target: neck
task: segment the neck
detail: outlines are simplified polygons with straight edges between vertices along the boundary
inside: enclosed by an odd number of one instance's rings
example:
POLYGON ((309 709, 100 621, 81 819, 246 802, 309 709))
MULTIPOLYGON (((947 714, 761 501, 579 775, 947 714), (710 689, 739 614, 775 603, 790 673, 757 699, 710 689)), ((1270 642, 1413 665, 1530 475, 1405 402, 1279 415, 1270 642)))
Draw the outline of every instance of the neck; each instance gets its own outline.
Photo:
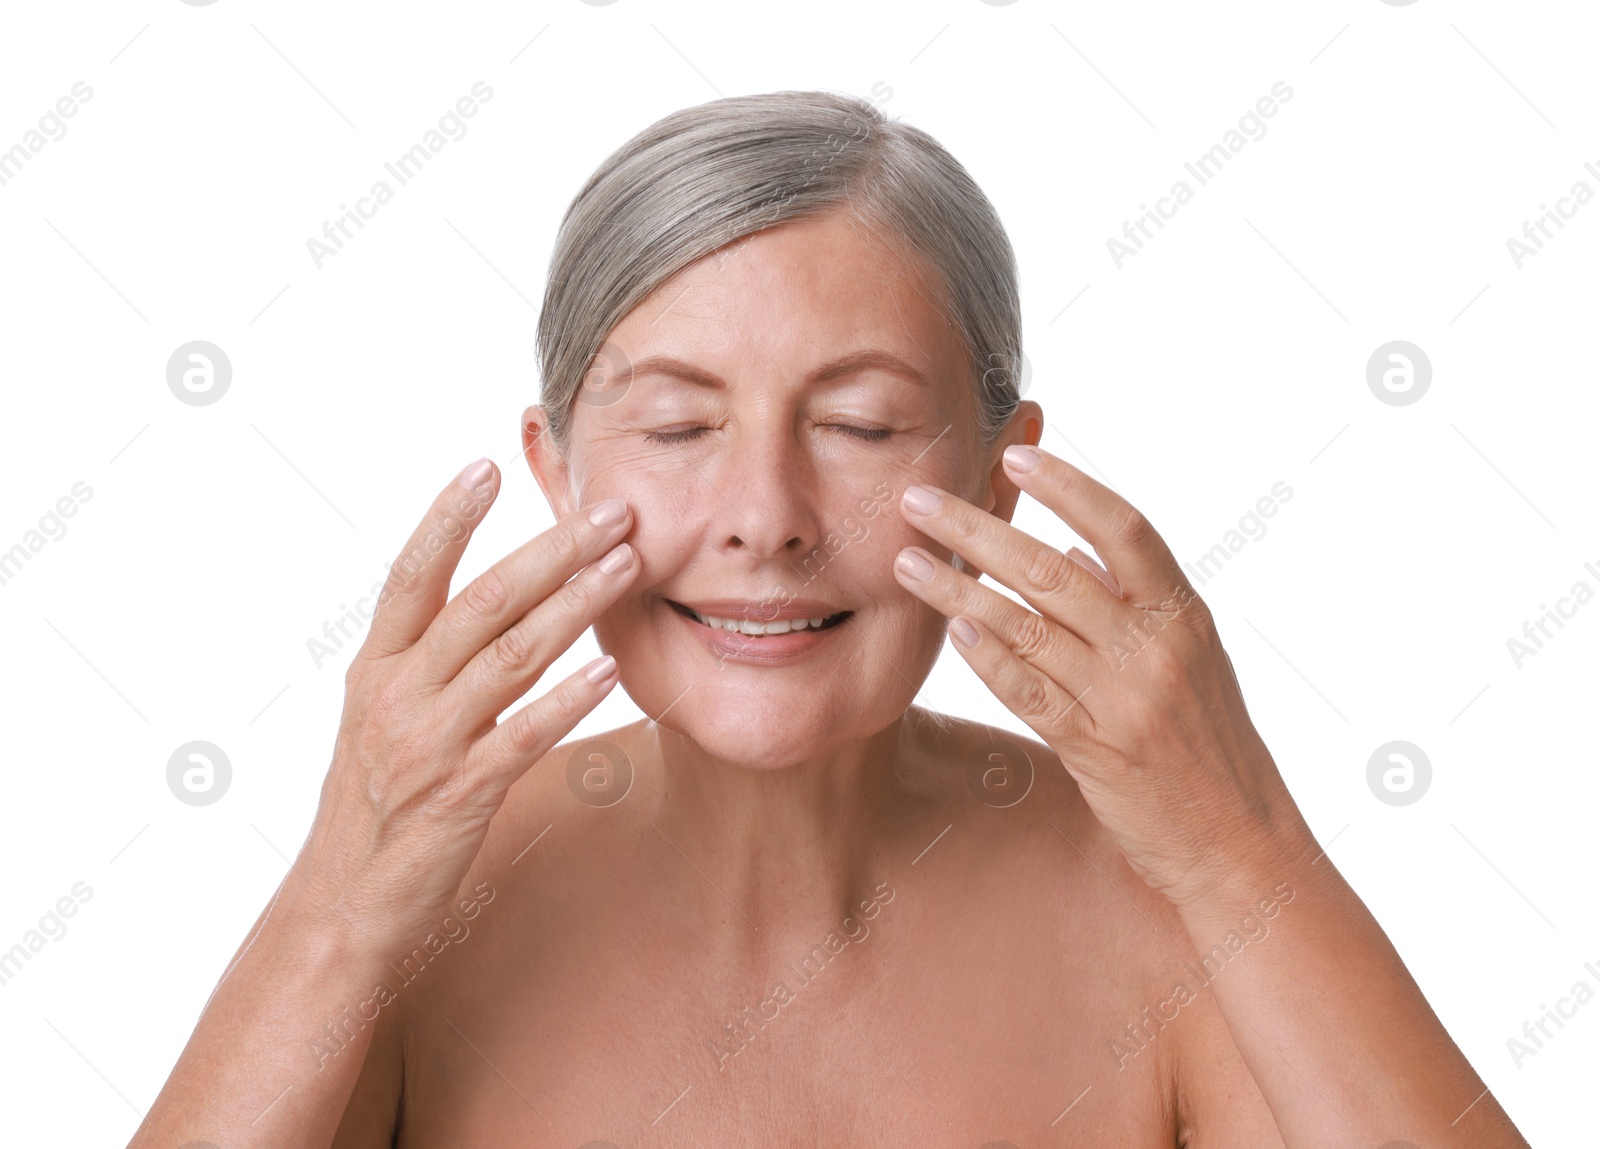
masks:
POLYGON ((891 831, 907 806, 906 772, 912 768, 918 724, 912 709, 879 732, 838 742, 811 756, 782 769, 756 769, 717 758, 692 740, 659 724, 646 722, 643 731, 646 752, 660 764, 661 788, 651 821, 676 863, 692 863, 707 921, 729 920, 729 937, 745 935, 752 948, 764 949, 835 928, 872 895, 873 886, 889 877, 891 831))

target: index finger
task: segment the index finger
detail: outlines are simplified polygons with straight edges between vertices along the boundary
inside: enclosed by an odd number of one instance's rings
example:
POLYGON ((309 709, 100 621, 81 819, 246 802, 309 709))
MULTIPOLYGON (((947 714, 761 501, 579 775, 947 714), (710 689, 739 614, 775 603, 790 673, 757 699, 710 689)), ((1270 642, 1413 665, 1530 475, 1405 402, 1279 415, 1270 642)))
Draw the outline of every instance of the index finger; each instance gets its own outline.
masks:
MULTIPOLYGON (((482 572, 447 603, 417 641, 418 673, 427 681, 440 686, 453 680, 478 654, 568 583, 575 574, 610 551, 632 528, 631 510, 623 499, 613 498, 578 508, 482 572)), ((580 595, 573 598, 573 605, 592 607, 596 604, 580 595)))
POLYGON ((496 468, 486 457, 468 465, 447 487, 440 491, 389 570, 363 650, 368 655, 382 657, 407 649, 416 643, 447 600, 450 579, 473 531, 496 494, 496 468))
POLYGON ((1139 606, 1164 603, 1188 583, 1175 556, 1150 521, 1127 500, 1080 469, 1037 447, 1015 443, 1002 453, 1008 476, 1025 492, 1051 510, 1093 547, 1116 582, 1120 584, 1124 600, 1139 606))

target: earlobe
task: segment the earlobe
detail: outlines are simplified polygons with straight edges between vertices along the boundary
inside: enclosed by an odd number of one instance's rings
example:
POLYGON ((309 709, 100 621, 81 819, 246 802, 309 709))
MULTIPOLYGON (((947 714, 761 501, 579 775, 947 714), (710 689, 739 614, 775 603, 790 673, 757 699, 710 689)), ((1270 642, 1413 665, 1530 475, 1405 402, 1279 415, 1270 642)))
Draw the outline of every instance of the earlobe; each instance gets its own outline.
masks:
POLYGON ((569 488, 567 464, 556 450, 549 433, 549 422, 541 406, 535 405, 526 409, 523 414, 521 434, 524 456, 535 479, 557 519, 564 519, 569 512, 569 488))
POLYGON ((1006 431, 995 445, 996 460, 989 474, 988 485, 988 505, 985 509, 1004 521, 1011 522, 1021 491, 1007 473, 1000 455, 1007 446, 1020 443, 1036 447, 1041 440, 1044 423, 1042 407, 1035 401, 1022 400, 1013 414, 1006 431))

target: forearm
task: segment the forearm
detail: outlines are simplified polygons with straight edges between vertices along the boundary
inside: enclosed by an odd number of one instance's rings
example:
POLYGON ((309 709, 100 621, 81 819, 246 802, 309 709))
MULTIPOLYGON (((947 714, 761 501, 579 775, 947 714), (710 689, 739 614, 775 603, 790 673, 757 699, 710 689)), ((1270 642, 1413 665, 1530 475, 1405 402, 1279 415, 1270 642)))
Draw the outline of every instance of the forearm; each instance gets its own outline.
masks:
POLYGON ((303 885, 293 870, 250 938, 246 941, 208 1001, 189 1041, 128 1149, 150 1149, 203 1140, 240 1149, 255 1146, 291 1147, 310 1146, 325 1149, 332 1141, 371 1042, 375 1025, 362 1017, 362 1003, 372 996, 376 954, 352 935, 354 930, 303 885))
POLYGON ((1408 1142, 1499 1149, 1527 1145, 1445 1030, 1374 917, 1309 837, 1291 847, 1279 846, 1235 870, 1212 897, 1178 910, 1198 953, 1204 958, 1256 921, 1260 902, 1286 883, 1289 894, 1258 941, 1243 946, 1209 984, 1219 1008, 1290 1149, 1408 1142))

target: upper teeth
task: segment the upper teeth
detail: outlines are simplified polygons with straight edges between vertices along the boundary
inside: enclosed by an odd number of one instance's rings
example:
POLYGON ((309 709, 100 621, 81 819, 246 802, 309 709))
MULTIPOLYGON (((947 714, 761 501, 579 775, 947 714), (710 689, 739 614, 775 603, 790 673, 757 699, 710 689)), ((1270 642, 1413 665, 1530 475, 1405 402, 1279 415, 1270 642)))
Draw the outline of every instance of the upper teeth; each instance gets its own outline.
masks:
POLYGON ((748 635, 767 635, 787 633, 792 630, 821 627, 825 619, 821 618, 782 620, 767 622, 748 620, 738 620, 705 615, 691 609, 696 619, 705 625, 748 635))

